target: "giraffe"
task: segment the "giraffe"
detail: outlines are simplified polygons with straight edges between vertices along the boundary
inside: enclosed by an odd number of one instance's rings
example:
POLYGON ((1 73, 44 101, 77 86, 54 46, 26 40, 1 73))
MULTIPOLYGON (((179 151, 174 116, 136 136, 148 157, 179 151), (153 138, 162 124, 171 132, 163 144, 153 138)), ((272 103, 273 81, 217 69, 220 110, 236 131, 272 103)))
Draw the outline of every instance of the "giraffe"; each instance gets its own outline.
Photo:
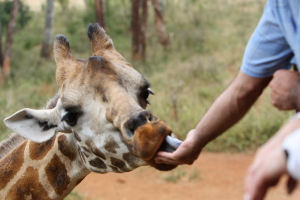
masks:
POLYGON ((56 35, 54 42, 54 56, 56 64, 56 79, 59 86, 59 90, 56 96, 50 100, 44 109, 37 110, 28 108, 21 109, 11 116, 5 119, 4 123, 15 132, 7 139, 0 144, 0 199, 37 199, 41 200, 56 199, 62 199, 66 196, 91 172, 102 173, 112 172, 121 173, 131 171, 140 166, 149 165, 159 170, 173 170, 176 165, 156 164, 153 158, 158 149, 163 150, 167 148, 166 137, 170 138, 172 131, 168 124, 146 110, 148 94, 153 94, 146 78, 134 69, 116 50, 111 39, 98 24, 88 24, 88 36, 91 42, 92 56, 85 60, 77 59, 72 55, 68 41, 64 35, 56 35))

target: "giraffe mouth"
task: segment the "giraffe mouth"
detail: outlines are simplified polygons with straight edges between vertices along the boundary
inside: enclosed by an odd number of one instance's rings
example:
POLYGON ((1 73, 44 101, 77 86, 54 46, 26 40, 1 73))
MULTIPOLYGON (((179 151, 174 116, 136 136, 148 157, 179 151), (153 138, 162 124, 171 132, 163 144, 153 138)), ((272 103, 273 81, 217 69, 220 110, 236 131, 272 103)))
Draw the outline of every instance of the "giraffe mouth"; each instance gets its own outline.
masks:
POLYGON ((183 142, 175 137, 173 137, 169 135, 167 135, 161 145, 158 151, 174 152, 180 145, 183 142))
POLYGON ((133 152, 134 154, 144 160, 150 165, 160 170, 171 170, 177 166, 172 165, 160 164, 156 164, 153 158, 158 151, 163 151, 172 152, 176 150, 181 143, 181 141, 171 136, 172 134, 172 130, 168 124, 163 121, 160 120, 156 121, 152 121, 140 126, 136 129, 134 133, 133 152))

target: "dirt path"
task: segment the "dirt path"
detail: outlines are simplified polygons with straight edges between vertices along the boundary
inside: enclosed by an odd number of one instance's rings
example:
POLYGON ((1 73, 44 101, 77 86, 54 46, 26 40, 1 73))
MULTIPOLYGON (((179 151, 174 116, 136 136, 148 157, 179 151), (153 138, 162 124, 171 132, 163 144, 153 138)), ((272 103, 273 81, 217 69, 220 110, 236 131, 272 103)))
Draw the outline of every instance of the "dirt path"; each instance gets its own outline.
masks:
MULTIPOLYGON (((149 167, 138 168, 132 172, 123 174, 115 174, 111 173, 103 175, 92 173, 76 187, 75 191, 84 197, 85 200, 200 200, 242 200, 243 195, 244 177, 247 169, 253 158, 253 154, 250 155, 246 154, 209 153, 203 153, 197 161, 191 166, 182 166, 171 172, 160 172, 149 167), (181 177, 177 182, 169 182, 165 179, 177 179, 181 177)), ((285 194, 285 190, 283 186, 285 180, 282 180, 277 188, 272 189, 268 194, 266 200, 277 200, 298 199, 294 195, 289 197, 285 194)))

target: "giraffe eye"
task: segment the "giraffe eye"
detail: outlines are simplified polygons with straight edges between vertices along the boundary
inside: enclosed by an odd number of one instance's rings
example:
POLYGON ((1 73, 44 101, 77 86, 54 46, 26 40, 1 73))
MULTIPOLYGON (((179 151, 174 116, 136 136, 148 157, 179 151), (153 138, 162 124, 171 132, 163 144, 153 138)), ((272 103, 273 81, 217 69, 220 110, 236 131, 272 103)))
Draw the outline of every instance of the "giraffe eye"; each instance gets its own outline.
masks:
POLYGON ((151 88, 147 88, 147 89, 143 91, 140 95, 149 105, 147 98, 148 100, 149 94, 154 95, 153 90, 152 92, 151 88))
POLYGON ((68 125, 72 126, 75 126, 77 123, 77 121, 79 117, 81 114, 79 113, 70 113, 72 112, 68 113, 62 118, 62 121, 65 121, 68 125))
POLYGON ((147 91, 143 91, 140 95, 144 100, 147 100, 149 96, 149 92, 146 90, 147 91))

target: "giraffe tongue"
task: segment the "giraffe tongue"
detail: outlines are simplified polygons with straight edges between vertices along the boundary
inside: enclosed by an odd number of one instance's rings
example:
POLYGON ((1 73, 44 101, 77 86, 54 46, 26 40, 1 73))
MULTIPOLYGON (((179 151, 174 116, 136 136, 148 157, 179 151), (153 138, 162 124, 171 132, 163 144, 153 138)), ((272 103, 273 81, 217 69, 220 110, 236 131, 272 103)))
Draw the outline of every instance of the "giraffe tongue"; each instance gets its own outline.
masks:
POLYGON ((165 139, 159 149, 159 151, 173 152, 174 151, 179 147, 182 142, 182 141, 176 138, 172 137, 168 135, 167 135, 165 139))

